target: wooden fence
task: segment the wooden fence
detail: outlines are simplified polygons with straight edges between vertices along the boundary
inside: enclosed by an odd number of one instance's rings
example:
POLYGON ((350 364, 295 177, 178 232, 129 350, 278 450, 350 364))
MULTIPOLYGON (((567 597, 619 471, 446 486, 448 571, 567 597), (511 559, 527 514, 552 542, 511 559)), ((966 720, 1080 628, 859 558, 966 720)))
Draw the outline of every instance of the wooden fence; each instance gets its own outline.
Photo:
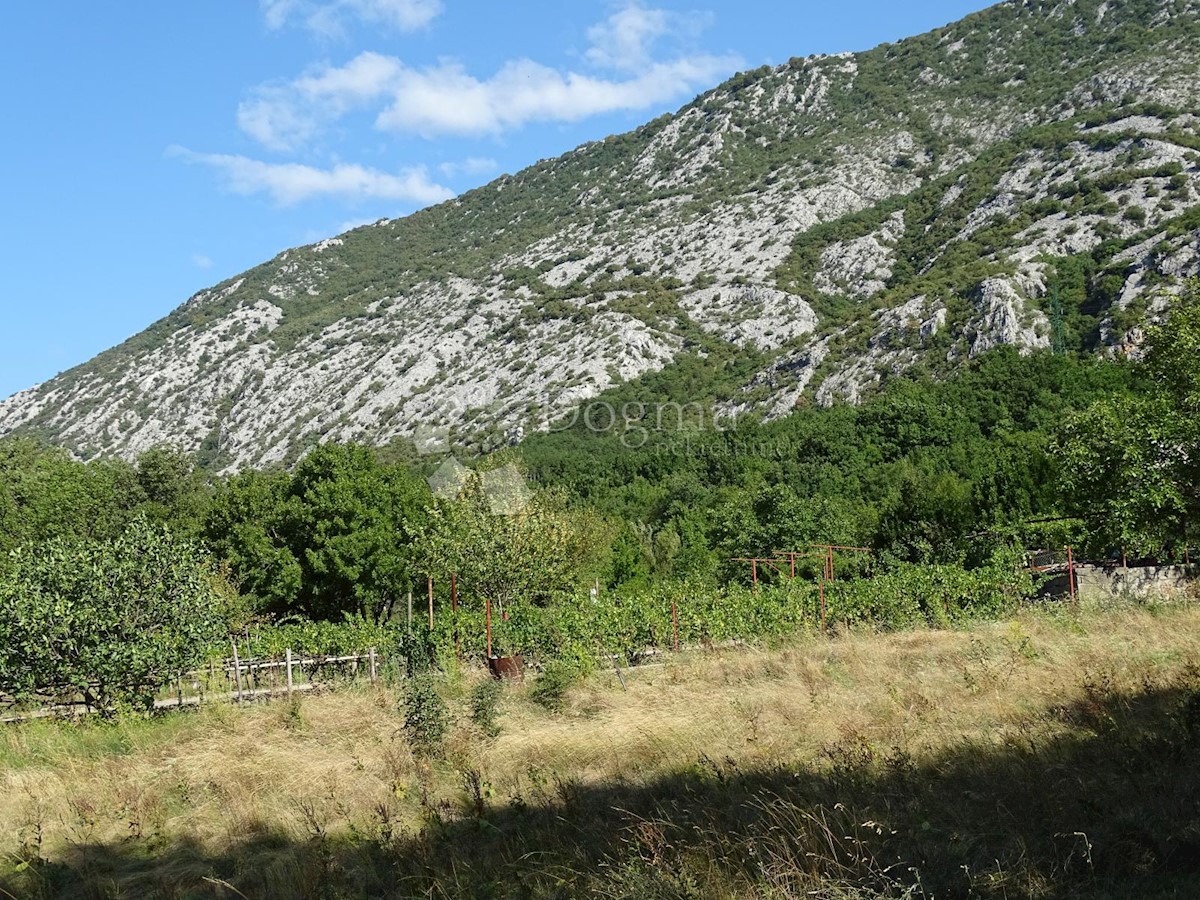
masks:
MULTIPOLYGON (((289 647, 282 659, 242 659, 234 644, 232 658, 212 662, 207 668, 187 671, 179 675, 172 684, 160 691, 153 703, 155 710, 199 705, 210 702, 243 702, 259 698, 305 692, 336 681, 351 681, 366 676, 374 684, 379 678, 379 656, 375 647, 362 654, 304 657, 295 655, 289 647)), ((63 715, 75 715, 88 711, 82 699, 53 704, 0 717, 0 724, 63 715)))

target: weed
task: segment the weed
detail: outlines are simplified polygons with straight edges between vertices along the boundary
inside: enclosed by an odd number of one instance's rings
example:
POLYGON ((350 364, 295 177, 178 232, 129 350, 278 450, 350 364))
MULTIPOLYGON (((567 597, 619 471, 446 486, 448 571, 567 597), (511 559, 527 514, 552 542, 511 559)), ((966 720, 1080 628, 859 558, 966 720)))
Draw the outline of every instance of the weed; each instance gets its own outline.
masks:
POLYGON ((493 739, 499 736, 501 730, 499 722, 500 704, 504 688, 498 679, 488 678, 477 683, 471 690, 469 694, 470 713, 472 722, 486 738, 493 739))
POLYGON ((536 680, 530 692, 530 697, 534 702, 551 711, 559 711, 563 708, 567 691, 578 681, 582 673, 577 665, 570 661, 560 660, 551 660, 545 667, 536 680))
POLYGON ((414 755, 420 758, 438 758, 444 755, 446 737, 450 722, 447 705, 438 693, 433 675, 425 674, 410 678, 405 686, 404 701, 404 728, 414 755))

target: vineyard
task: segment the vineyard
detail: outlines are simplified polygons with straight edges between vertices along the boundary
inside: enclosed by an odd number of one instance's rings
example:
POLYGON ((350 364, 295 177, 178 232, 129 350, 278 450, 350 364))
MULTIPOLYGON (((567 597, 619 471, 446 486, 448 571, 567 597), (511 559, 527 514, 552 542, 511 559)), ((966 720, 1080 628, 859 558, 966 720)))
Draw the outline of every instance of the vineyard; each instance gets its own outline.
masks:
MULTIPOLYGON (((632 663, 649 649, 668 650, 678 645, 701 646, 734 641, 767 642, 804 632, 821 632, 823 611, 827 633, 857 625, 889 630, 915 626, 948 627, 1007 614, 1032 597, 1037 579, 1021 567, 1021 554, 1001 553, 987 566, 969 571, 958 566, 902 565, 885 574, 830 581, 822 588, 817 582, 786 579, 754 589, 735 585, 719 589, 704 581, 685 581, 619 594, 588 595, 546 606, 519 602, 491 616, 492 655, 522 655, 540 663, 564 657, 593 663, 612 654, 632 663)), ((257 628, 248 631, 248 654, 279 659, 286 648, 309 655, 335 655, 361 652, 372 646, 383 648, 388 656, 425 656, 432 661, 454 654, 481 659, 487 655, 488 614, 484 603, 462 601, 454 608, 439 603, 428 617, 420 609, 411 624, 399 619, 377 625, 361 619, 341 623, 307 622, 257 628)))
MULTIPOLYGON (((521 656, 537 668, 554 667, 583 674, 603 664, 635 665, 650 653, 734 643, 768 644, 803 633, 829 635, 857 627, 892 630, 917 626, 952 627, 1007 615, 1032 598, 1036 577, 1020 567, 1019 557, 1002 552, 986 567, 970 571, 954 566, 905 565, 881 575, 853 577, 821 583, 785 578, 774 584, 716 589, 702 582, 683 582, 621 594, 587 594, 573 601, 544 606, 518 602, 492 616, 481 602, 431 606, 413 619, 374 623, 358 617, 340 623, 308 621, 250 627, 209 651, 207 663, 174 676, 154 693, 155 706, 187 705, 205 698, 236 699, 337 684, 385 672, 389 677, 411 675, 456 657, 482 660, 489 656, 521 656)), ((75 709, 83 701, 60 696, 54 710, 75 709)), ((15 706, 14 713, 29 712, 28 706, 15 706)))

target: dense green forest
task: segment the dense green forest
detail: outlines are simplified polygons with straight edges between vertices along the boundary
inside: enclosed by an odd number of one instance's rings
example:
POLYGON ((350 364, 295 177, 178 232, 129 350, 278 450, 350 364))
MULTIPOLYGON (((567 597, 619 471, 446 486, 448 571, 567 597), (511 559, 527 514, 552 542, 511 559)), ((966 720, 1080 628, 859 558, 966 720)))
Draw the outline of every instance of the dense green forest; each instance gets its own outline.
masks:
POLYGON ((79 656, 134 645, 134 635, 157 629, 122 607, 136 597, 161 613, 163 647, 127 663, 142 672, 141 688, 195 657, 210 638, 255 624, 289 631, 288 641, 383 640, 411 591, 422 595, 433 577, 438 608, 445 609, 452 575, 463 604, 406 648, 408 655, 435 656, 452 631, 477 635, 484 600, 496 607, 498 650, 587 659, 603 649, 631 654, 664 638, 665 621, 685 604, 688 638, 757 637, 813 624, 813 585, 824 561, 801 556, 795 582, 763 565, 758 594, 750 594, 744 557, 766 557, 828 543, 870 549, 838 562, 842 579, 828 593, 834 623, 945 622, 997 610, 1033 589, 1019 571, 1021 550, 1070 544, 1091 555, 1181 559, 1196 542, 1200 454, 1200 306, 1193 290, 1165 325, 1148 331, 1144 361, 1129 362, 1065 353, 989 352, 942 381, 917 372, 889 380, 860 406, 806 407, 772 423, 715 415, 706 386, 686 360, 601 396, 577 420, 496 453, 469 458, 447 491, 445 457, 419 456, 411 446, 320 445, 291 470, 246 471, 228 478, 204 471, 193 458, 169 448, 150 449, 134 461, 76 462, 65 452, 22 437, 0 442, 0 645, 10 648, 0 666, 0 693, 55 696, 71 688, 103 694, 79 656), (74 621, 76 654, 34 684, 20 654, 66 639, 49 632, 74 621), (496 473, 515 473, 523 504, 498 511, 487 487, 496 473))

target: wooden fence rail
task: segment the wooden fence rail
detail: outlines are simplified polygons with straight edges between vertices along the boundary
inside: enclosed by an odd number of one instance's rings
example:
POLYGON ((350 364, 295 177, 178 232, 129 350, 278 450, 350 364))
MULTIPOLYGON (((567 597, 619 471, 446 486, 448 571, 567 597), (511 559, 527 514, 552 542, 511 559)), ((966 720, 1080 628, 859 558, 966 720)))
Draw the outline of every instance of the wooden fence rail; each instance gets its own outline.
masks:
MULTIPOLYGON (((360 664, 365 664, 365 673, 373 684, 379 679, 378 652, 372 647, 366 653, 337 656, 296 656, 289 647, 281 659, 241 659, 234 644, 232 659, 211 662, 207 668, 185 671, 176 678, 173 685, 166 685, 154 702, 154 709, 194 706, 213 701, 242 701, 282 694, 311 691, 319 685, 313 678, 326 666, 352 666, 350 674, 357 678, 360 673, 360 664), (217 686, 223 678, 227 690, 218 690, 217 686), (172 688, 171 696, 160 696, 172 688)), ((0 717, 0 724, 61 715, 77 715, 87 711, 87 705, 81 700, 49 704, 35 709, 0 717)), ((5 698, 0 697, 0 710, 5 706, 5 698)))

